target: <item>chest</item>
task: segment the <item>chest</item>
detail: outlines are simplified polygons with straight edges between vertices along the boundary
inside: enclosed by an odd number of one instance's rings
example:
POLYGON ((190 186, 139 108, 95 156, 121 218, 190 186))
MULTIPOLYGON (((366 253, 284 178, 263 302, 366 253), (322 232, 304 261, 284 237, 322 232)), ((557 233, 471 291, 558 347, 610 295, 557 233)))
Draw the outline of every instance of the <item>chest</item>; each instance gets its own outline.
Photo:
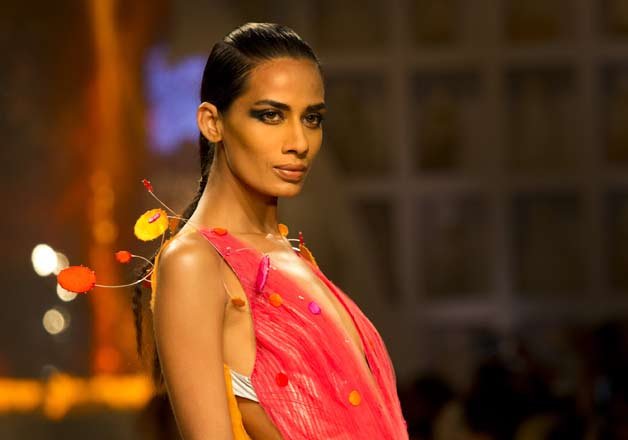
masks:
POLYGON ((348 310, 338 297, 331 290, 322 279, 317 276, 309 265, 303 261, 299 259, 298 262, 285 269, 282 275, 289 276, 291 280, 296 282, 300 287, 299 291, 307 295, 307 300, 316 302, 320 307, 323 313, 326 313, 336 326, 344 332, 349 340, 362 356, 364 356, 364 349, 359 332, 348 310))
MULTIPOLYGON (((365 350, 361 340, 359 332, 349 312, 327 284, 318 276, 308 264, 295 254, 271 254, 271 276, 276 279, 277 277, 299 287, 297 293, 305 302, 314 301, 333 323, 345 334, 347 342, 351 344, 363 358, 365 350)), ((250 306, 247 302, 244 306, 236 307, 228 303, 225 310, 225 322, 224 327, 226 338, 230 335, 233 341, 238 340, 243 341, 254 338, 253 327, 250 306)), ((232 272, 225 282, 231 297, 246 298, 246 295, 236 276, 232 272)), ((244 345, 254 346, 252 342, 244 345)))

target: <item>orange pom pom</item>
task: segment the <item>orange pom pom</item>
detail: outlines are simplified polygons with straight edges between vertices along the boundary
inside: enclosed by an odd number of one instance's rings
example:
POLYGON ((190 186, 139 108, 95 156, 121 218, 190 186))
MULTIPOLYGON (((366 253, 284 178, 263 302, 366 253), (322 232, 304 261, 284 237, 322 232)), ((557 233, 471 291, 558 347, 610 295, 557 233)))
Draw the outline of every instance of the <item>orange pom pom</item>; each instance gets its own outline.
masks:
POLYGON ((288 235, 289 231, 288 227, 284 224, 283 223, 279 223, 278 226, 279 231, 281 235, 285 237, 288 235))
POLYGON ((227 234, 227 230, 224 228, 216 227, 211 229, 212 232, 218 235, 223 236, 227 234))
POLYGON ((169 220, 169 229, 171 234, 175 234, 175 232, 177 228, 180 221, 180 219, 175 217, 174 217, 169 220))
POLYGON ((115 253, 115 257, 117 261, 124 264, 128 263, 131 259, 132 258, 132 254, 127 251, 123 250, 115 253))
POLYGON ((92 289, 96 282, 95 272, 89 268, 84 266, 71 266, 64 269, 57 274, 57 281, 62 288, 75 293, 85 293, 92 289))
POLYGON ((277 293, 274 293, 269 296, 269 301, 273 306, 278 307, 282 304, 283 301, 281 296, 277 293))
POLYGON ((236 297, 231 299, 232 304, 237 307, 243 307, 246 303, 242 298, 236 297))
POLYGON ((349 402, 353 405, 356 406, 360 405, 361 401, 361 397, 360 393, 356 390, 352 390, 349 395, 348 398, 349 402))

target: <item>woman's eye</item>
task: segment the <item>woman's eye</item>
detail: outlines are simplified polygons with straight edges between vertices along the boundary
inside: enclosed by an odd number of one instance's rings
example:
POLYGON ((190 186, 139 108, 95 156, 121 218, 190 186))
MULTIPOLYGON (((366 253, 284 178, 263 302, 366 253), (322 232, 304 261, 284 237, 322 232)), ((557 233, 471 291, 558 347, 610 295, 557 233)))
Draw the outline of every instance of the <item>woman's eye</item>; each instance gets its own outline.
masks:
POLYGON ((280 115, 278 112, 274 111, 268 111, 266 112, 265 112, 261 115, 264 120, 272 122, 276 122, 280 119, 276 117, 280 115))
POLYGON ((324 119, 323 115, 317 113, 315 114, 311 114, 306 116, 306 118, 307 122, 316 126, 317 127, 321 124, 324 119))

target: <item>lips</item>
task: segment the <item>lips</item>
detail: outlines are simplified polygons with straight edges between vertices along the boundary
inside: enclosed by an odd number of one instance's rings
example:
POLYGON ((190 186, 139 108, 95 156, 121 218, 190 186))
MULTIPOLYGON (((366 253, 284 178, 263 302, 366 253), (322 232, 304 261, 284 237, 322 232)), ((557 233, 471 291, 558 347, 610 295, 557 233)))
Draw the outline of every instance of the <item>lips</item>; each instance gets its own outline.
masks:
POLYGON ((300 164, 287 164, 285 165, 281 165, 274 168, 276 168, 289 171, 304 171, 308 168, 304 165, 300 164))
POLYGON ((300 165, 284 165, 280 166, 274 167, 274 169, 279 176, 284 180, 292 182, 298 182, 303 179, 307 167, 300 165))

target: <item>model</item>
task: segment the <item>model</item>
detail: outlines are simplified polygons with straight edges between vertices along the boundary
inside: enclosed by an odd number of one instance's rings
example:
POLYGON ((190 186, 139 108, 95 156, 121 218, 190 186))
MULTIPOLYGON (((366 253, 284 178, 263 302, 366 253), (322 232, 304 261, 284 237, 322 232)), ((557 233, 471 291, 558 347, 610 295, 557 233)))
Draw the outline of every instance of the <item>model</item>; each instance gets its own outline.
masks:
MULTIPOLYGON (((203 73, 197 120, 200 133, 201 179, 196 197, 182 215, 169 215, 162 209, 149 210, 136 224, 136 235, 144 240, 171 233, 140 273, 151 280, 151 301, 142 301, 144 289, 137 283, 134 296, 139 352, 143 353, 142 342, 154 345, 154 378, 169 397, 183 439, 336 439, 408 439, 408 435, 397 394, 395 372, 381 336, 355 303, 322 272, 301 236, 290 240, 288 227, 277 221, 278 198, 298 196, 322 144, 325 112, 324 81, 320 63, 310 46, 288 27, 270 23, 248 23, 236 29, 213 46, 203 73), (142 333, 142 322, 152 322, 154 332, 146 339, 142 333), (181 219, 174 228, 167 218, 181 219)), ((150 182, 144 182, 153 195, 150 182)))

